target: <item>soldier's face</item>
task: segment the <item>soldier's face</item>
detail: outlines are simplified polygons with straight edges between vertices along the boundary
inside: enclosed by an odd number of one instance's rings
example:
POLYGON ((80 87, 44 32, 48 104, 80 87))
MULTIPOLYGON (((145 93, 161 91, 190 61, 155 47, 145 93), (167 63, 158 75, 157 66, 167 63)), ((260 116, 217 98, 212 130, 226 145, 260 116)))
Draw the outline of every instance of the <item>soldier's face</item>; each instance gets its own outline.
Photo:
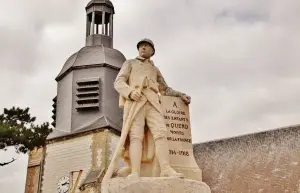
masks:
POLYGON ((141 43, 139 47, 139 55, 144 58, 150 58, 152 55, 154 51, 153 50, 150 44, 146 43, 141 43))

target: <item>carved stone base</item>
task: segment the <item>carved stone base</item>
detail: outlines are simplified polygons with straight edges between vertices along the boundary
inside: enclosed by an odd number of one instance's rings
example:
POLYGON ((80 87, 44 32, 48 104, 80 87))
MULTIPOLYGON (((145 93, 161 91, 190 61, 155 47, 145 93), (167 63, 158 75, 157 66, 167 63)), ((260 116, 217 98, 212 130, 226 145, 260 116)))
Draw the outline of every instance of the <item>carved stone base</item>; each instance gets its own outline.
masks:
POLYGON ((108 188, 108 193, 212 193, 209 187, 206 183, 188 179, 173 178, 153 177, 142 177, 138 180, 132 180, 132 179, 117 177, 119 178, 114 178, 109 181, 108 188))

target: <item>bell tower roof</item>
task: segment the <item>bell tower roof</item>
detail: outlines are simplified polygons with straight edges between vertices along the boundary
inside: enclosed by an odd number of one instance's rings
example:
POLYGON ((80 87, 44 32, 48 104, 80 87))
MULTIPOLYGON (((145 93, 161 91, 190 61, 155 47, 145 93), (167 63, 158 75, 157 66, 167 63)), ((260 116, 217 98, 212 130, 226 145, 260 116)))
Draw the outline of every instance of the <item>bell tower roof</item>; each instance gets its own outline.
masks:
POLYGON ((66 62, 65 63, 62 69, 58 75, 56 79, 58 81, 60 80, 72 70, 78 69, 90 66, 92 67, 99 66, 105 66, 119 70, 126 59, 124 55, 119 51, 115 49, 105 47, 105 46, 101 45, 99 46, 90 46, 84 47, 74 54, 70 56, 66 62))
POLYGON ((95 5, 106 5, 106 6, 114 8, 114 7, 111 1, 107 0, 92 0, 87 4, 86 9, 87 9, 92 6, 95 5))

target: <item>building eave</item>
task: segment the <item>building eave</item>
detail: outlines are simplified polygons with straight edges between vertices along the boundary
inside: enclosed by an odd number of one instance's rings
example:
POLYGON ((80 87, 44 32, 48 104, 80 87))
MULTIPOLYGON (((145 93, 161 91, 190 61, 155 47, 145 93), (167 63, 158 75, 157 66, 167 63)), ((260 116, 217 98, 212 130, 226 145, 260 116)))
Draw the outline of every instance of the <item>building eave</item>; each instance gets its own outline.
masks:
POLYGON ((295 124, 297 125, 293 125, 282 127, 277 128, 268 130, 262 131, 251 133, 244 134, 231 137, 226 138, 222 138, 209 141, 201 142, 192 144, 194 145, 192 146, 202 145, 204 144, 219 143, 230 140, 234 140, 238 138, 249 137, 253 136, 253 137, 257 135, 263 135, 274 132, 279 132, 287 130, 300 129, 300 124, 295 124))
POLYGON ((121 69, 117 67, 109 64, 103 63, 99 63, 101 64, 96 64, 81 66, 73 66, 71 67, 63 73, 55 78, 55 79, 57 82, 64 78, 64 77, 72 71, 74 70, 85 69, 96 68, 103 67, 107 67, 118 71, 121 69))

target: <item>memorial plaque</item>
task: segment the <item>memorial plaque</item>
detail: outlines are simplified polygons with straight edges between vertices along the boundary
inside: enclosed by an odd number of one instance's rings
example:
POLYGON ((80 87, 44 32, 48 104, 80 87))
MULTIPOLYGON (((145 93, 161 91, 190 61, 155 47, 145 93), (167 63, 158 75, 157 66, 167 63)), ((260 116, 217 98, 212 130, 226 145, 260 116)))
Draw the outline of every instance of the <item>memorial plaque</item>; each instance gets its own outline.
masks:
POLYGON ((202 173, 197 164, 194 157, 192 141, 190 120, 189 107, 178 97, 162 96, 161 99, 164 115, 166 125, 168 130, 168 135, 167 137, 169 148, 170 165, 178 172, 185 174, 185 178, 202 181, 202 173))

